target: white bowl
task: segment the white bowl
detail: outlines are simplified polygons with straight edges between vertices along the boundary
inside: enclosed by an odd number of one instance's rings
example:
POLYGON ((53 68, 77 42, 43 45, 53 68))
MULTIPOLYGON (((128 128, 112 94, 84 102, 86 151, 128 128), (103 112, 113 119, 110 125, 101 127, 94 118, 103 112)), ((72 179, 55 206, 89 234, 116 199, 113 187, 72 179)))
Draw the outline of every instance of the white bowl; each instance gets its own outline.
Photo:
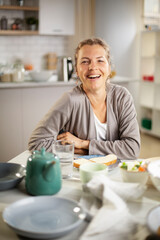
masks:
POLYGON ((30 73, 29 73, 33 81, 44 82, 44 81, 48 81, 52 75, 53 73, 53 71, 49 70, 44 70, 40 71, 30 71, 30 73))
POLYGON ((154 232, 152 233, 156 234, 158 233, 158 229, 160 225, 160 206, 158 206, 153 208, 149 211, 149 212, 147 216, 147 225, 151 232, 154 232))
POLYGON ((151 162, 148 164, 148 168, 147 168, 152 182, 155 187, 159 192, 160 190, 160 160, 156 160, 156 161, 151 162))
POLYGON ((90 181, 94 176, 101 175, 101 174, 106 175, 108 171, 108 166, 104 164, 98 163, 94 163, 90 162, 92 163, 86 163, 81 165, 79 169, 80 169, 80 181, 81 179, 82 183, 86 183, 90 181))
MULTIPOLYGON (((123 181, 125 182, 140 183, 145 185, 147 182, 149 175, 147 171, 141 172, 129 171, 123 168, 121 168, 122 163, 120 163, 119 166, 120 171, 122 178, 123 181)), ((133 161, 125 161, 126 163, 129 162, 135 162, 133 161)))

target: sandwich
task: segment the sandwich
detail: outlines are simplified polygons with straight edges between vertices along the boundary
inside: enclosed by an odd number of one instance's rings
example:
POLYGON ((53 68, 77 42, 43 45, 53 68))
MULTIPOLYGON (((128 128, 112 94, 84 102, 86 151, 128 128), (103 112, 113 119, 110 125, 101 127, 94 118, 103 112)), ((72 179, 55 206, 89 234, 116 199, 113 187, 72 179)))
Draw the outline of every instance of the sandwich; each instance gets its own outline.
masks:
POLYGON ((81 164, 84 164, 90 162, 94 162, 88 159, 82 158, 80 158, 73 161, 73 166, 77 168, 79 168, 81 164))
POLYGON ((91 158, 90 161, 93 161, 97 163, 101 163, 109 166, 110 165, 116 163, 117 159, 117 156, 113 154, 108 154, 108 155, 101 157, 91 158))
POLYGON ((117 159, 117 156, 113 154, 108 154, 108 155, 100 157, 91 158, 89 159, 81 158, 74 160, 73 165, 74 167, 79 168, 80 166, 80 165, 91 162, 100 163, 110 166, 109 165, 116 163, 117 159))

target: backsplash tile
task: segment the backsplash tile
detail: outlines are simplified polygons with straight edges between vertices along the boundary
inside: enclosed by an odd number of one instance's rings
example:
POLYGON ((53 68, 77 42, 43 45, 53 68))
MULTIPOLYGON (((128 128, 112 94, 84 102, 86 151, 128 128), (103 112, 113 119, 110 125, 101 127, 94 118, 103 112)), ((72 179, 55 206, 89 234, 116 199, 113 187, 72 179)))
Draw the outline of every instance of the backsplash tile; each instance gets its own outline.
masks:
POLYGON ((69 55, 68 50, 68 37, 66 36, 45 36, 40 35, 36 36, 0 36, 0 64, 3 63, 7 63, 12 64, 17 58, 20 59, 26 64, 30 63, 33 64, 34 68, 38 70, 44 67, 44 58, 47 53, 51 52, 55 52, 58 56, 69 55))

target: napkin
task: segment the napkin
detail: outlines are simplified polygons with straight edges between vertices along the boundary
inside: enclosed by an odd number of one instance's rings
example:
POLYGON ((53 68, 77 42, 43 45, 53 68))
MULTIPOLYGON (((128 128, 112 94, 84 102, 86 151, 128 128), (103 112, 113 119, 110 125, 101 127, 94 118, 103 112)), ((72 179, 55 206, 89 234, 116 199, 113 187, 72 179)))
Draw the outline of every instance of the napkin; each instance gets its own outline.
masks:
POLYGON ((128 210, 126 202, 130 200, 137 199, 142 196, 147 187, 138 183, 128 183, 112 181, 107 177, 103 175, 99 175, 94 177, 91 181, 84 185, 83 186, 83 194, 80 200, 80 204, 91 217, 93 217, 91 222, 86 230, 81 237, 80 240, 102 240, 106 239, 119 240, 129 239, 135 230, 137 225, 137 220, 135 220, 128 210))

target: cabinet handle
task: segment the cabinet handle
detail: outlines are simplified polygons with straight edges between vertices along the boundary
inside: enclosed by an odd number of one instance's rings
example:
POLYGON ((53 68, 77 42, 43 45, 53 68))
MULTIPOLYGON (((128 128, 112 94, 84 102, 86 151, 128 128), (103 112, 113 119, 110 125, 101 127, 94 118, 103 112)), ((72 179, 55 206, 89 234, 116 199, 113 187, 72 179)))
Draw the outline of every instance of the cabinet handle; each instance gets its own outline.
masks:
POLYGON ((63 32, 63 30, 61 29, 54 29, 51 31, 56 32, 63 32))

